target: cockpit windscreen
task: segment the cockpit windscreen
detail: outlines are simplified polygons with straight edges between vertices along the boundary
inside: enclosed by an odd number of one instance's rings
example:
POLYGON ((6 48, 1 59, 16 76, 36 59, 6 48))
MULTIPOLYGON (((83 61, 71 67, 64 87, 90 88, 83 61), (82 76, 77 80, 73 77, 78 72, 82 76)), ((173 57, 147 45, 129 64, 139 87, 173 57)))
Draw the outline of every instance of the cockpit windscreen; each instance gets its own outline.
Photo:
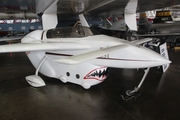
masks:
POLYGON ((51 29, 47 31, 47 38, 74 38, 81 37, 92 36, 93 34, 91 30, 87 27, 79 26, 74 26, 76 27, 71 27, 59 28, 51 29))

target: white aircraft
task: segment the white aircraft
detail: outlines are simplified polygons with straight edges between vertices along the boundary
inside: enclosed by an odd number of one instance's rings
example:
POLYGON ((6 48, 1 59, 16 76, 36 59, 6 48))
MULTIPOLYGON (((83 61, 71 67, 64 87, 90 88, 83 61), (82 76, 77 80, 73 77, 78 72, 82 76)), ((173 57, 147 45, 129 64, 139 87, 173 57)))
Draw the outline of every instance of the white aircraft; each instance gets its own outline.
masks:
MULTIPOLYGON (((30 75, 26 77, 27 82, 34 87, 40 87, 45 86, 45 82, 43 80, 38 74, 39 72, 44 75, 50 77, 59 79, 64 83, 68 82, 77 84, 82 86, 83 88, 88 89, 92 86, 98 84, 102 82, 107 78, 108 72, 108 67, 131 69, 143 68, 147 68, 141 81, 138 86, 134 90, 126 92, 129 97, 134 93, 138 91, 146 77, 151 67, 159 66, 171 63, 171 62, 157 53, 140 45, 145 42, 152 40, 147 38, 140 40, 131 42, 121 39, 104 35, 95 35, 90 29, 83 15, 79 13, 79 16, 82 26, 73 27, 67 28, 54 28, 46 23, 49 19, 53 24, 56 22, 53 22, 55 15, 49 16, 49 14, 45 14, 42 17, 45 30, 37 30, 30 33, 21 39, 21 43, 8 45, 0 45, 0 53, 17 52, 26 52, 29 59, 33 65, 36 69, 35 75, 30 75), (50 27, 51 29, 45 29, 50 27)), ((57 1, 55 1, 52 5, 56 5, 57 1)))
MULTIPOLYGON (((59 79, 64 82, 69 82, 81 85, 86 89, 90 88, 91 86, 102 82, 107 77, 108 73, 108 67, 123 68, 135 69, 138 68, 149 68, 145 73, 145 77, 150 67, 158 66, 170 63, 171 62, 160 55, 146 48, 139 45, 140 44, 148 41, 151 39, 144 39, 140 41, 130 42, 120 39, 103 35, 94 35, 88 27, 79 26, 77 27, 66 28, 43 30, 37 30, 30 33, 23 38, 22 39, 20 44, 4 45, 0 46, 0 53, 15 52, 25 52, 32 63, 36 69, 35 75, 31 75, 26 77, 27 82, 31 85, 35 87, 40 87, 45 85, 44 81, 38 76, 38 72, 39 72, 46 76, 55 78, 59 79)), ((82 17, 82 15, 79 16, 82 17)))

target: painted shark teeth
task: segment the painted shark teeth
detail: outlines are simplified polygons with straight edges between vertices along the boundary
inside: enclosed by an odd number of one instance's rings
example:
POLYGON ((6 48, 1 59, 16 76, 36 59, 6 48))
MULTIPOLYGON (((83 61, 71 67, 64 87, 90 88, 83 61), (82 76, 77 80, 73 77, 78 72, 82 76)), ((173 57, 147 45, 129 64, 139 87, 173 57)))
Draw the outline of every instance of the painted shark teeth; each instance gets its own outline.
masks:
POLYGON ((102 68, 97 68, 88 73, 84 78, 85 79, 93 79, 97 80, 102 81, 105 79, 106 79, 106 78, 108 74, 108 68, 106 67, 100 67, 102 68))

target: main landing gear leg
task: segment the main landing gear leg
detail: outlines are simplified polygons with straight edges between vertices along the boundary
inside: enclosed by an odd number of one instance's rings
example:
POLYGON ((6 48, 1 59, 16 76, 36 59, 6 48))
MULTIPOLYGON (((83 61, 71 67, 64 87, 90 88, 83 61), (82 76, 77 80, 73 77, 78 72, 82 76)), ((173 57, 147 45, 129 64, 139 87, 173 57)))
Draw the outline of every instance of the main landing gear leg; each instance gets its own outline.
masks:
POLYGON ((36 70, 35 75, 38 75, 39 70, 42 65, 47 58, 45 55, 44 57, 38 66, 36 70))
POLYGON ((46 55, 42 60, 38 66, 36 70, 35 75, 26 76, 25 78, 26 80, 31 86, 36 87, 41 87, 46 85, 42 78, 39 76, 38 75, 39 70, 42 65, 47 58, 46 55))
POLYGON ((126 93, 120 96, 125 100, 129 100, 134 98, 135 99, 141 94, 137 94, 138 91, 142 85, 150 69, 151 68, 148 68, 143 71, 145 72, 138 86, 133 89, 135 90, 128 90, 125 92, 126 93))

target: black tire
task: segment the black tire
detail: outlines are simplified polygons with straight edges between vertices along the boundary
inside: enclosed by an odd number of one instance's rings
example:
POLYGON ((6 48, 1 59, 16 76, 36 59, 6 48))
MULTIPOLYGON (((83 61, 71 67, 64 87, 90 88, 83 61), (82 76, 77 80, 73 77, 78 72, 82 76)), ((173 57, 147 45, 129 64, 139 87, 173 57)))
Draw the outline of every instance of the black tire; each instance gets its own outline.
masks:
POLYGON ((176 45, 176 43, 174 42, 172 42, 169 44, 170 48, 174 48, 176 45))

